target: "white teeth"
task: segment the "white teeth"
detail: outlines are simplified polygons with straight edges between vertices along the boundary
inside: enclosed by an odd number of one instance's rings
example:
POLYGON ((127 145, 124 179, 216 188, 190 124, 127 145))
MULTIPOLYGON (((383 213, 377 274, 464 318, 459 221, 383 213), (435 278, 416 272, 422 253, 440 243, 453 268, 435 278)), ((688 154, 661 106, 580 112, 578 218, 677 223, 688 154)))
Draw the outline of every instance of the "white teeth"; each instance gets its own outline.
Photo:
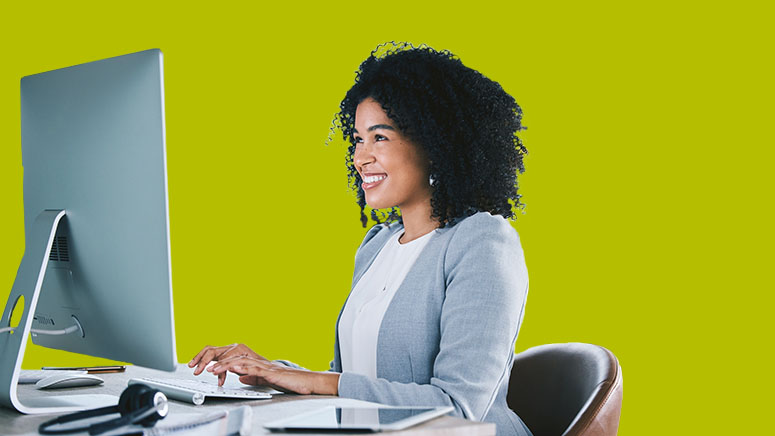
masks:
POLYGON ((383 179, 387 177, 385 176, 368 176, 370 177, 366 177, 363 179, 364 183, 374 183, 383 179))

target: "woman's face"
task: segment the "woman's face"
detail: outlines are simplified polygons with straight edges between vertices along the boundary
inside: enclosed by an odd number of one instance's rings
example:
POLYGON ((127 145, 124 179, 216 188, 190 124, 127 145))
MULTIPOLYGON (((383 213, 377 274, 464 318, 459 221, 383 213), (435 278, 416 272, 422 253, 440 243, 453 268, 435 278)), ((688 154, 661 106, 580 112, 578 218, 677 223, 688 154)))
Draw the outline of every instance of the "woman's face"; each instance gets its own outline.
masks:
POLYGON ((428 163, 422 150, 403 135, 389 118, 378 102, 368 97, 359 104, 356 111, 354 139, 356 144, 353 160, 356 168, 363 182, 362 186, 367 204, 374 209, 388 208, 397 206, 402 210, 425 202, 429 204, 431 196, 431 188, 429 184, 428 163))

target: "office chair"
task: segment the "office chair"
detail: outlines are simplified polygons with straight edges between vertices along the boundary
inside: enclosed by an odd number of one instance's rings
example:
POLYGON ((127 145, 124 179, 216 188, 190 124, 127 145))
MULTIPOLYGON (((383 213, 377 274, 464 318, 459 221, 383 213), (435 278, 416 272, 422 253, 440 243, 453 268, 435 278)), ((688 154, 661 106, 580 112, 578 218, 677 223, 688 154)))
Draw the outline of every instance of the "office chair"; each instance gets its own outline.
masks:
POLYGON ((581 343, 566 343, 537 346, 515 355, 507 396, 508 406, 517 413, 535 436, 563 435, 570 436, 603 436, 616 435, 618 429, 622 399, 622 372, 617 359, 609 350, 596 345, 581 343))

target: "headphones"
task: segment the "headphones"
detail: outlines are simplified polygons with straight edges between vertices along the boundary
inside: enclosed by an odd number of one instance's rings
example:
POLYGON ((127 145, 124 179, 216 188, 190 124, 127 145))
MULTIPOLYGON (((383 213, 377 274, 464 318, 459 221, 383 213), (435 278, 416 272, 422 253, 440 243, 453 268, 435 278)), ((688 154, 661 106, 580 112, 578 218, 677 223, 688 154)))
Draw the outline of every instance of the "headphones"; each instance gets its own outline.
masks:
POLYGON ((91 435, 96 435, 128 425, 137 424, 147 427, 152 427, 159 420, 167 416, 169 410, 167 397, 161 392, 143 384, 132 384, 122 392, 117 405, 79 412, 59 417, 41 424, 38 429, 39 433, 44 435, 68 434, 86 431, 91 435), (52 430, 50 427, 81 420, 120 412, 121 417, 86 426, 52 430))

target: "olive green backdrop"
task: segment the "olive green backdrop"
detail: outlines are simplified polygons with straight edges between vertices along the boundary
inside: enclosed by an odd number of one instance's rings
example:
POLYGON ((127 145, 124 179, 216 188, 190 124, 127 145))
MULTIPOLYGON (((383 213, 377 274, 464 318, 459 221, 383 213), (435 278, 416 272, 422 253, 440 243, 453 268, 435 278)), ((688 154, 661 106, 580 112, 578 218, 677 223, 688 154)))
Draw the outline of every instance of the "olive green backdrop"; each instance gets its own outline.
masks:
MULTIPOLYGON (((773 384, 765 339, 770 333, 772 243, 769 168, 772 163, 772 87, 770 14, 745 2, 567 2, 521 2, 423 5, 418 2, 340 2, 311 7, 298 3, 247 6, 231 2, 125 3, 37 2, 0 5, 0 303, 5 301, 24 250, 18 83, 21 76, 150 48, 164 51, 173 281, 179 359, 186 361, 204 345, 243 342, 270 358, 287 358, 314 369, 325 369, 333 354, 334 322, 350 287, 354 253, 364 234, 353 195, 347 191, 342 141, 324 146, 331 120, 361 61, 380 41, 407 40, 453 51, 469 66, 500 82, 525 110, 523 139, 530 152, 521 185, 528 211, 513 224, 521 235, 531 279, 527 311, 517 350, 545 343, 579 341, 603 345, 617 354, 623 367, 625 392, 620 434, 753 433, 761 425, 773 384)), ((30 346, 23 366, 97 363, 96 359, 30 346)))

